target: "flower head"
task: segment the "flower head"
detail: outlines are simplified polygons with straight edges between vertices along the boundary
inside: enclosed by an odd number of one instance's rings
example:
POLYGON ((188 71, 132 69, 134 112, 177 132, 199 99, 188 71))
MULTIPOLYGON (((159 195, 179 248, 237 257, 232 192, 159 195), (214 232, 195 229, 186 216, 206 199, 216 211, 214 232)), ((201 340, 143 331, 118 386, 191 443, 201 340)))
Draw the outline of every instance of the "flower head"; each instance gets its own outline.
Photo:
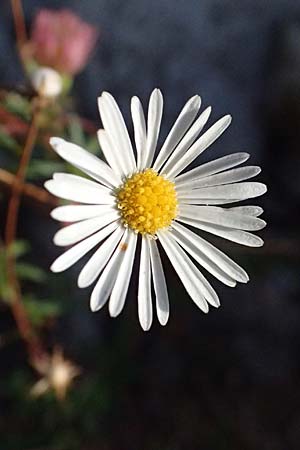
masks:
POLYGON ((109 298, 109 313, 114 318, 123 310, 137 248, 137 240, 141 239, 138 294, 138 313, 142 328, 147 331, 152 324, 153 312, 151 287, 153 281, 158 319, 163 326, 169 318, 169 298, 160 253, 165 252, 191 298, 203 312, 208 312, 209 304, 216 307, 220 304, 217 294, 197 266, 195 262, 228 286, 233 287, 239 282, 246 283, 249 279, 245 271, 226 255, 193 231, 190 227, 216 235, 237 243, 254 247, 263 245, 262 239, 250 232, 263 229, 266 224, 259 216, 263 213, 259 206, 231 206, 236 202, 259 196, 266 192, 266 186, 262 183, 245 181, 257 175, 261 169, 256 166, 239 166, 249 158, 248 153, 236 153, 224 156, 189 170, 182 172, 222 134, 232 121, 229 115, 222 117, 199 137, 210 115, 211 108, 206 108, 196 119, 201 103, 200 96, 193 96, 185 105, 155 158, 155 154, 162 117, 163 99, 161 92, 157 88, 151 94, 146 121, 140 100, 136 97, 132 98, 131 105, 136 153, 133 149, 123 117, 113 97, 105 91, 98 100, 103 127, 98 133, 99 142, 106 159, 106 163, 76 145, 59 138, 52 138, 50 142, 56 152, 63 158, 89 176, 92 180, 69 174, 57 173, 45 185, 50 192, 64 199, 80 203, 76 205, 61 206, 52 210, 52 217, 59 221, 73 223, 58 231, 54 237, 55 244, 61 246, 74 245, 56 259, 50 268, 55 272, 60 272, 70 267, 91 250, 98 247, 79 273, 78 286, 84 288, 97 281, 91 295, 91 308, 94 312, 104 306, 109 298))
POLYGON ((57 11, 45 9, 41 9, 35 18, 30 43, 33 55, 39 64, 49 66, 63 73, 72 75, 78 73, 86 64, 88 58, 95 45, 98 34, 96 28, 84 22, 74 13, 66 9, 57 11))

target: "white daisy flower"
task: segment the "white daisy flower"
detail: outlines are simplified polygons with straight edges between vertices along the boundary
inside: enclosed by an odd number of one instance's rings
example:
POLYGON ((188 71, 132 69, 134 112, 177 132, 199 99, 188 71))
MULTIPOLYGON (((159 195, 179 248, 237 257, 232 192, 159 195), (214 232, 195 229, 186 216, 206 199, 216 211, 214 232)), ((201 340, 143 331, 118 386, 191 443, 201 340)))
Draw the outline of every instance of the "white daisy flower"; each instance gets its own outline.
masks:
POLYGON ((75 222, 59 230, 54 237, 54 243, 59 246, 72 246, 54 261, 50 269, 55 273, 66 270, 92 249, 98 247, 79 273, 78 286, 83 289, 96 281, 90 300, 91 311, 98 311, 109 300, 109 312, 112 317, 118 316, 124 307, 139 238, 141 240, 138 291, 138 313, 141 326, 145 331, 151 327, 153 315, 152 288, 153 283, 158 320, 163 326, 167 323, 169 315, 169 301, 166 281, 160 255, 162 247, 191 298, 203 312, 208 312, 209 304, 215 307, 220 305, 218 295, 200 271, 193 260, 226 285, 234 287, 237 282, 246 283, 249 279, 247 273, 225 254, 189 228, 190 226, 246 246, 257 247, 263 245, 262 239, 251 233, 265 227, 266 223, 258 217, 264 212, 257 206, 220 206, 259 196, 266 192, 266 186, 262 183, 245 181, 257 175, 261 169, 256 166, 238 167, 250 157, 248 153, 233 153, 181 173, 222 134, 232 121, 229 114, 221 118, 198 138, 211 113, 211 108, 206 108, 196 119, 202 100, 196 95, 187 101, 155 159, 155 155, 163 111, 163 98, 159 89, 155 89, 150 96, 146 123, 140 99, 134 96, 131 101, 131 108, 136 152, 134 152, 124 120, 116 101, 105 91, 98 100, 103 127, 98 133, 99 142, 107 163, 78 146, 56 137, 51 138, 50 143, 60 156, 94 180, 64 173, 56 173, 44 184, 51 193, 63 199, 78 203, 55 208, 51 214, 54 219, 64 222, 75 222))

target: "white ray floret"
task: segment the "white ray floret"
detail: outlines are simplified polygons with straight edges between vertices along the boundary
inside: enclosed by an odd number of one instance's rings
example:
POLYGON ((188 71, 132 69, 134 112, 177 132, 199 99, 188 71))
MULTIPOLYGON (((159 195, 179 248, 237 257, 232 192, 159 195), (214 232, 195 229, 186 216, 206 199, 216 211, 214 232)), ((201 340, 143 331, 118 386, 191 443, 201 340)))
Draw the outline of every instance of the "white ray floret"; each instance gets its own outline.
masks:
POLYGON ((180 175, 175 178, 176 186, 178 187, 182 184, 189 183, 195 180, 207 177, 237 166, 248 160, 250 156, 248 153, 234 153, 214 160, 203 164, 180 175))
POLYGON ((244 200, 248 198, 253 198, 262 195, 266 192, 265 185, 261 183, 253 182, 244 182, 242 183, 234 184, 230 184, 218 186, 205 187, 189 190, 178 190, 178 196, 184 203, 195 204, 210 204, 211 201, 214 201, 211 204, 217 200, 221 199, 225 199, 224 203, 233 202, 244 200))
POLYGON ((124 257, 125 252, 121 249, 122 245, 126 244, 127 237, 127 233, 125 232, 121 241, 121 243, 115 250, 111 258, 102 273, 92 292, 90 300, 90 306, 92 311, 96 311, 104 306, 112 290, 116 280, 118 271, 124 257))
POLYGON ((115 317, 120 314, 124 306, 129 285, 133 264, 135 255, 137 240, 137 234, 130 231, 128 234, 128 242, 125 243, 125 247, 120 250, 124 252, 124 256, 119 268, 116 280, 112 290, 109 302, 109 311, 111 316, 115 317))
POLYGON ((169 300, 166 281, 165 278, 161 260, 157 245, 154 239, 149 239, 150 253, 151 265, 153 280, 154 287, 156 298, 156 306, 157 314, 160 324, 164 326, 167 322, 169 317, 169 300))
POLYGON ((77 242, 89 236, 94 233, 98 230, 115 221, 119 218, 116 210, 102 215, 101 217, 97 217, 77 222, 60 229, 54 236, 53 240, 56 245, 61 246, 65 246, 72 245, 77 242))
POLYGON ((151 327, 153 314, 152 306, 151 287, 151 279, 150 256, 150 251, 148 238, 143 237, 141 245, 140 264, 139 274, 138 289, 138 312, 140 323, 142 327, 145 331, 151 327))
POLYGON ((131 110, 132 118, 134 129, 134 135, 137 154, 137 169, 142 169, 142 157, 144 150, 145 152, 147 138, 147 134, 145 118, 141 102, 139 98, 135 96, 131 101, 131 110))
POLYGON ((168 177, 173 178, 177 175, 183 170, 197 157, 217 139, 226 129, 230 125, 231 121, 231 116, 227 115, 220 119, 196 141, 182 157, 177 161, 175 163, 170 170, 165 172, 168 177))
POLYGON ((224 132, 231 122, 231 117, 227 114, 200 135, 210 116, 211 108, 207 108, 197 117, 201 104, 200 96, 195 95, 186 102, 155 158, 163 111, 163 96, 158 88, 151 93, 146 119, 140 99, 134 96, 131 100, 131 111, 134 133, 135 151, 132 145, 123 116, 114 98, 105 91, 98 100, 102 126, 98 133, 98 138, 106 163, 77 145, 68 142, 60 138, 51 138, 50 143, 57 154, 90 178, 66 173, 56 173, 45 184, 46 189, 56 196, 74 203, 57 207, 50 213, 54 220, 68 224, 55 233, 54 243, 59 246, 71 246, 54 261, 51 267, 52 272, 61 272, 69 268, 94 249, 93 253, 82 268, 78 278, 78 286, 82 288, 95 283, 90 299, 91 311, 97 311, 108 302, 109 312, 112 317, 118 316, 123 310, 128 292, 137 249, 140 248, 137 305, 139 321, 143 330, 149 330, 153 320, 153 301, 155 303, 158 320, 163 326, 167 323, 170 312, 168 289, 163 266, 163 253, 167 256, 190 297, 203 312, 207 313, 210 305, 216 307, 220 305, 218 296, 196 264, 202 267, 221 282, 232 288, 238 283, 247 283, 249 278, 245 270, 220 250, 193 231, 189 227, 250 247, 260 247, 264 240, 252 233, 263 228, 267 224, 260 217, 264 210, 254 205, 233 206, 236 202, 260 196, 266 192, 266 186, 260 182, 246 181, 260 174, 259 166, 240 166, 250 158, 248 153, 234 153, 221 157, 192 169, 187 167, 224 132), (156 297, 152 299, 152 286, 156 297))
POLYGON ((155 89, 152 93, 150 97, 148 110, 147 131, 146 146, 145 151, 142 155, 142 159, 141 168, 151 167, 157 143, 161 123, 163 108, 163 98, 160 89, 155 89))
POLYGON ((134 172, 136 169, 136 164, 131 143, 125 123, 122 115, 117 104, 112 96, 105 91, 99 99, 99 108, 102 121, 107 132, 111 142, 115 142, 115 145, 118 151, 119 157, 123 163, 124 175, 134 172))
POLYGON ((101 129, 97 132, 98 141, 102 151, 108 163, 114 171, 116 175, 117 176, 120 184, 123 173, 122 164, 120 161, 120 158, 117 158, 117 149, 114 150, 116 151, 112 151, 113 145, 114 147, 113 141, 111 141, 108 134, 105 130, 101 129))
POLYGON ((45 186, 52 194, 64 199, 83 203, 108 204, 114 204, 114 198, 111 194, 111 191, 95 182, 75 175, 59 173, 53 174, 53 179, 46 181, 45 186))
POLYGON ((104 185, 110 187, 114 187, 119 184, 119 180, 111 168, 105 163, 94 155, 76 145, 57 137, 53 137, 49 140, 51 145, 58 155, 68 162, 84 172, 104 185))
POLYGON ((245 167, 237 168, 221 173, 204 177, 184 183, 178 184, 176 181, 177 192, 184 191, 186 186, 189 190, 192 189, 197 189, 207 187, 211 187, 215 186, 226 185, 230 183, 235 183, 249 179, 258 175, 261 171, 260 167, 256 166, 247 166, 245 167))
POLYGON ((171 154, 186 132, 194 120, 200 108, 201 104, 201 98, 196 95, 189 100, 186 104, 182 110, 173 126, 170 131, 157 157, 153 166, 154 170, 158 171, 168 158, 171 154))
POLYGON ((163 168, 161 172, 168 174, 168 171, 172 169, 175 165, 175 163, 179 162, 184 155, 194 142, 200 133, 207 122, 211 113, 211 107, 208 107, 201 113, 199 117, 183 138, 179 143, 163 168))
POLYGON ((118 227, 97 250, 85 265, 81 271, 78 278, 78 287, 83 288, 90 286, 96 279, 103 269, 110 258, 117 245, 124 234, 124 230, 120 227, 118 227))
POLYGON ((74 264, 93 248, 102 241, 114 231, 118 226, 116 222, 114 222, 107 226, 88 238, 82 241, 75 245, 65 252, 55 260, 51 266, 51 270, 54 272, 60 272, 66 270, 74 264))
POLYGON ((67 222, 75 222, 95 217, 104 215, 108 213, 115 213, 115 209, 114 205, 88 205, 70 205, 60 206, 51 211, 51 217, 58 221, 67 222))

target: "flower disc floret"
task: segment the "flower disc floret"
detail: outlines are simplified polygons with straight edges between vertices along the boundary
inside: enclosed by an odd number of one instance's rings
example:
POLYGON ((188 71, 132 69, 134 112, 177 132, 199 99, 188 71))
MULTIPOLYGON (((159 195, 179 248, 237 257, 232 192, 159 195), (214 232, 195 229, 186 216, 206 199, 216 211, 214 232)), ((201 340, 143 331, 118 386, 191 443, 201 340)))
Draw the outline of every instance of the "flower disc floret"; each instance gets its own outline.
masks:
POLYGON ((153 235, 159 230, 168 227, 176 216, 177 210, 177 199, 175 187, 173 183, 150 168, 143 171, 139 172, 129 177, 117 192, 117 203, 120 210, 124 224, 139 233, 153 235))

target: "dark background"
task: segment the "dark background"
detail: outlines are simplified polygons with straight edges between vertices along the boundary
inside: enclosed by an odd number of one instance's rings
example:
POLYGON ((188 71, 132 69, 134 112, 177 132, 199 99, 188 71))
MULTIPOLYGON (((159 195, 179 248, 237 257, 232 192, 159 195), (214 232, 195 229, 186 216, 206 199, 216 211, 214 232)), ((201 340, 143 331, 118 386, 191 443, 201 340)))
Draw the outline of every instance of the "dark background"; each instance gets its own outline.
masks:
MULTIPOLYGON (((43 398, 31 403, 20 389, 12 397, 2 390, 0 405, 2 409, 0 447, 4 450, 199 450, 296 450, 300 448, 300 241, 299 237, 300 167, 300 4, 298 0, 241 1, 233 0, 127 0, 41 1, 26 0, 23 5, 28 25, 39 7, 70 8, 87 21, 99 27, 101 33, 97 49, 86 70, 77 77, 73 91, 79 112, 98 122, 96 97, 104 89, 112 92, 119 102, 129 124, 129 98, 136 93, 145 103, 153 87, 160 87, 164 93, 165 105, 162 139, 187 98, 199 92, 205 105, 213 105, 212 121, 229 112, 233 117, 233 124, 223 137, 209 150, 201 161, 237 151, 246 151, 252 154, 251 163, 264 167, 259 179, 268 183, 269 192, 256 202, 264 207, 268 228, 261 233, 267 245, 260 249, 248 249, 210 238, 245 267, 251 281, 232 290, 213 280, 221 299, 222 307, 204 316, 188 297, 168 264, 171 313, 168 325, 164 328, 155 323, 150 332, 144 334, 138 325, 136 302, 136 278, 131 285, 131 294, 123 313, 117 320, 109 319, 107 309, 95 315, 88 310, 88 290, 77 292, 75 278, 79 268, 51 277, 52 283, 63 283, 69 312, 58 321, 50 343, 62 342, 67 354, 84 369, 64 405, 57 404, 54 398, 43 398)), ((47 268, 58 252, 50 241, 56 226, 48 217, 33 217, 29 206, 21 216, 20 235, 31 240, 34 258, 47 268)), ((2 83, 21 82, 22 76, 14 44, 14 35, 9 3, 2 0, 0 18, 0 79, 2 83)), ((22 349, 16 348, 14 352, 4 348, 0 361, 2 376, 18 385, 20 376, 31 377, 22 349)), ((6 326, 14 325, 8 317, 6 326)))

